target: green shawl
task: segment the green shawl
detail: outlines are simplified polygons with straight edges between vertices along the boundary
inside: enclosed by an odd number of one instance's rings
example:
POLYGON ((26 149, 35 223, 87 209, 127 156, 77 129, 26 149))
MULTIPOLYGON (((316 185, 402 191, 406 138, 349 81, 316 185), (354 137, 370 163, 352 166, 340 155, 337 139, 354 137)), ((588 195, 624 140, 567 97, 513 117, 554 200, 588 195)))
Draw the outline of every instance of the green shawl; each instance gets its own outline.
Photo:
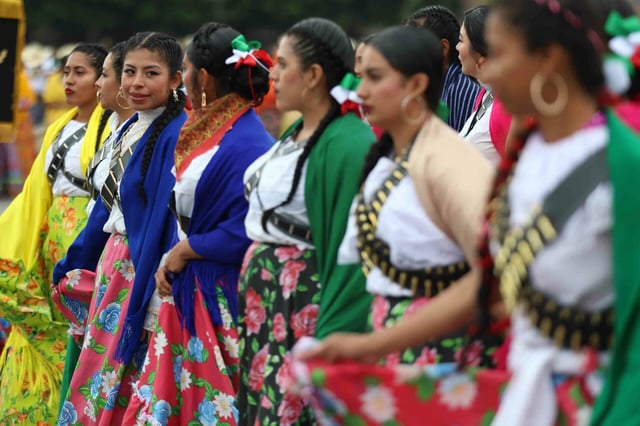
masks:
POLYGON ((596 402, 591 423, 600 426, 636 425, 640 424, 635 398, 640 390, 640 147, 640 137, 620 121, 613 112, 607 111, 607 118, 610 135, 608 150, 609 173, 613 188, 613 229, 612 233, 613 271, 612 281, 615 294, 614 310, 615 314, 614 331, 614 340, 609 369, 603 391, 596 402))
MULTIPOLYGON (((372 300, 371 296, 366 290, 365 278, 359 263, 337 265, 337 253, 345 232, 351 204, 359 188, 359 179, 366 155, 375 140, 375 136, 368 125, 350 113, 336 119, 329 124, 312 150, 308 162, 304 193, 318 264, 321 285, 318 317, 316 329, 316 337, 321 339, 334 332, 341 331, 362 332, 366 330, 369 311, 372 300)), ((297 120, 283 135, 282 139, 292 133, 301 120, 297 120)))

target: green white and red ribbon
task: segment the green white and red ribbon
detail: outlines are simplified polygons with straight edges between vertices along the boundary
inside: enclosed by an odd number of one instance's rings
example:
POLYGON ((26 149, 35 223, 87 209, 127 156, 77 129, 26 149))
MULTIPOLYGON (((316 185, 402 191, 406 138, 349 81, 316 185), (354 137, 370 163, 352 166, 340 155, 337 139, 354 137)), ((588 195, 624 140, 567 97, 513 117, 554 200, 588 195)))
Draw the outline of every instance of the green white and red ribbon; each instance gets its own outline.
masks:
POLYGON ((349 72, 343 78, 339 85, 333 87, 330 92, 331 96, 341 105, 341 111, 343 115, 350 111, 352 111, 361 118, 363 116, 361 107, 362 99, 357 95, 356 91, 361 80, 353 74, 349 72))
POLYGON ((636 16, 632 16, 624 18, 617 12, 613 11, 609 15, 605 24, 605 30, 608 35, 612 37, 608 44, 610 52, 605 57, 603 67, 607 88, 614 94, 620 96, 625 94, 630 88, 632 83, 632 79, 636 72, 636 68, 640 68, 640 19, 636 16))
POLYGON ((226 59, 225 64, 235 64, 236 69, 243 65, 251 67, 259 66, 268 72, 273 65, 272 59, 266 51, 262 49, 261 43, 255 40, 247 42, 243 35, 239 35, 231 41, 232 51, 232 55, 226 59))

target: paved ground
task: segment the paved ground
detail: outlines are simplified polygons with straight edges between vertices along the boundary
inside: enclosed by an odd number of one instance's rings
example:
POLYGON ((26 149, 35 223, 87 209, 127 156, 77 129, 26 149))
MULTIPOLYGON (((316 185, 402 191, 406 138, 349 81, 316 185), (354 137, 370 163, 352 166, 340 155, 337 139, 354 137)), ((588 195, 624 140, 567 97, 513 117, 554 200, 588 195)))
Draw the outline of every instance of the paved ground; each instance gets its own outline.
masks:
MULTIPOLYGON (((7 206, 9 205, 10 201, 8 198, 0 198, 0 213, 4 211, 7 206)), ((2 232, 1 229, 0 232, 2 232)))

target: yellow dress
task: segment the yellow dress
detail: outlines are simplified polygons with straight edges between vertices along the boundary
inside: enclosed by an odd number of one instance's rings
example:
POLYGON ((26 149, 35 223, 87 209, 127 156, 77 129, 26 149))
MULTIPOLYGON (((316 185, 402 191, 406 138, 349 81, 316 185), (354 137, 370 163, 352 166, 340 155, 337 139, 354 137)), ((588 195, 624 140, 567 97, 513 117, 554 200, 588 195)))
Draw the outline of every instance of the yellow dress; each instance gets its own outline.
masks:
MULTIPOLYGON (((57 120, 48 128, 39 154, 21 192, 0 217, 0 229, 2 233, 2 242, 0 246, 0 315, 11 322, 12 328, 0 361, 0 425, 21 424, 44 425, 55 424, 59 399, 59 390, 65 356, 67 323, 58 312, 51 300, 51 278, 53 267, 86 223, 87 217, 85 208, 89 197, 54 196, 45 172, 45 162, 46 154, 56 137, 77 113, 75 107, 57 120)), ((97 133, 103 110, 99 105, 92 114, 81 147, 81 169, 86 170, 90 160, 95 153, 97 133)), ((109 132, 107 128, 101 136, 102 141, 109 132)))

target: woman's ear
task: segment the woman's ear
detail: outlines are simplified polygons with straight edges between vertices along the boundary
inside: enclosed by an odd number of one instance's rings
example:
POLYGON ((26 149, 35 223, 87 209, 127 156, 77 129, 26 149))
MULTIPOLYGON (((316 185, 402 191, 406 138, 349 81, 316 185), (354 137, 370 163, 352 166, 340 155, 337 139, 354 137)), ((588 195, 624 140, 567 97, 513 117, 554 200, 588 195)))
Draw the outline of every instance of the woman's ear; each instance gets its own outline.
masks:
POLYGON ((440 41, 442 46, 443 54, 443 58, 444 64, 448 64, 449 62, 449 54, 451 47, 448 40, 446 39, 441 39, 440 41))
POLYGON ((481 72, 484 65, 486 61, 486 57, 484 56, 479 56, 475 64, 476 71, 481 72))
POLYGON ((170 80, 170 87, 172 90, 176 90, 181 86, 182 82, 182 71, 177 71, 174 75, 170 80))
POLYGON ((324 70, 322 68, 319 64, 312 64, 305 72, 306 86, 309 89, 314 89, 320 85, 323 80, 325 76, 324 70))
POLYGON ((407 89, 409 93, 416 95, 422 94, 426 92, 429 86, 430 81, 429 76, 425 73, 416 73, 407 80, 407 89))

